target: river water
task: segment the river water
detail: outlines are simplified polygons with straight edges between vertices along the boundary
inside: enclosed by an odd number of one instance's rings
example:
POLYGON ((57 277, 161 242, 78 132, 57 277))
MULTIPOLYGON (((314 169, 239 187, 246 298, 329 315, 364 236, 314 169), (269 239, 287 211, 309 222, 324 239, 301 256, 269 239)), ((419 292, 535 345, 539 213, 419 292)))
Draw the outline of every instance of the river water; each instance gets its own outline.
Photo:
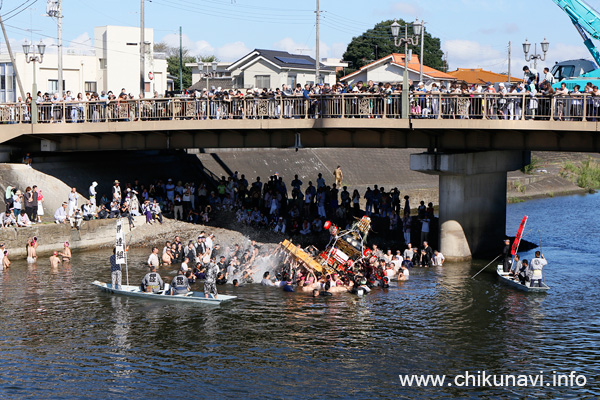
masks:
MULTIPOLYGON (((600 234, 600 194, 535 200, 508 206, 507 232, 514 234, 523 215, 529 215, 527 239, 536 243, 541 236, 543 250, 549 262, 544 278, 552 290, 546 295, 528 294, 516 291, 499 283, 491 268, 474 279, 469 278, 490 260, 451 264, 443 268, 412 269, 410 280, 362 298, 346 294, 314 299, 302 293, 288 293, 255 285, 223 290, 239 296, 239 300, 219 307, 163 303, 110 295, 93 289, 88 283, 96 279, 109 279, 108 250, 75 254, 72 264, 52 272, 45 258, 32 267, 15 260, 11 269, 0 276, 0 398, 47 398, 68 399, 91 398, 237 398, 241 399, 288 398, 421 398, 425 399, 464 398, 512 398, 530 395, 542 398, 598 398, 600 369, 600 305, 598 269, 600 234), (551 382, 553 374, 575 372, 588 378, 585 387, 519 387, 499 388, 454 386, 415 388, 401 387, 399 374, 445 374, 452 378, 467 371, 473 375, 482 370, 489 374, 544 374, 544 382, 551 382)), ((141 265, 148 255, 146 250, 132 250, 131 265, 141 265)), ((137 284, 145 272, 140 266, 130 268, 131 280, 137 284)))

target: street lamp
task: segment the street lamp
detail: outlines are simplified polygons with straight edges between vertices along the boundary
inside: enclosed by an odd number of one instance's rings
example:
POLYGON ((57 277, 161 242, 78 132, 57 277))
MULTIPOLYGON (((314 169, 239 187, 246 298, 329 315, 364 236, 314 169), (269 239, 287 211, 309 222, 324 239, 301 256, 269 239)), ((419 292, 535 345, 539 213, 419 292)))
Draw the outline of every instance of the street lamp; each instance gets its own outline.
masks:
POLYGON ((31 120, 32 124, 36 123, 38 122, 37 97, 37 93, 36 70, 35 63, 37 62, 42 63, 46 45, 40 40, 40 42, 37 46, 37 51, 40 56, 36 55, 36 46, 32 44, 30 45, 27 40, 26 40, 22 47, 25 55, 26 62, 29 63, 33 62, 33 79, 32 92, 31 115, 31 120))
POLYGON ((537 60, 545 61, 546 54, 548 50, 549 46, 549 42, 545 38, 540 44, 542 49, 543 55, 537 54, 537 44, 534 45, 534 54, 528 55, 531 45, 526 38, 525 42, 521 45, 523 45, 523 49, 525 56, 525 61, 529 62, 534 59, 534 69, 537 69, 537 60))
POLYGON ((207 92, 209 89, 209 76, 210 74, 209 69, 212 64, 212 68, 213 72, 216 72, 218 67, 218 62, 214 61, 212 63, 210 62, 204 62, 203 64, 203 68, 205 65, 206 69, 206 86, 207 92))
POLYGON ((402 92, 402 117, 405 118, 409 115, 408 68, 408 45, 415 46, 419 45, 419 39, 421 36, 422 23, 418 19, 412 23, 413 33, 409 38, 408 31, 408 23, 402 26, 395 20, 391 26, 391 30, 394 41, 394 45, 397 47, 404 45, 404 66, 402 92), (404 37, 399 37, 400 29, 404 26, 404 37))

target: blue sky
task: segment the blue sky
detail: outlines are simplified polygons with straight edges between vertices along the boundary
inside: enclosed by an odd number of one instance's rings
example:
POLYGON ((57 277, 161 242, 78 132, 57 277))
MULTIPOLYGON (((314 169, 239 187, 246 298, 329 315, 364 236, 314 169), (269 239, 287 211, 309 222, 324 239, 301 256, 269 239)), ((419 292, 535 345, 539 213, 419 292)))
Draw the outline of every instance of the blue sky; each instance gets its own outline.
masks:
MULTIPOLYGON (((525 63, 521 44, 527 37, 531 43, 540 43, 545 37, 551 43, 546 61, 537 66, 553 65, 555 61, 590 56, 569 19, 551 0, 532 0, 525 2, 514 0, 433 0, 407 1, 321 0, 322 19, 321 28, 321 57, 340 57, 351 39, 385 19, 401 18, 411 21, 417 17, 424 20, 428 31, 442 40, 442 48, 448 55, 450 69, 480 67, 499 72, 507 71, 507 42, 512 41, 512 69, 517 74, 525 63)), ((184 44, 195 55, 215 54, 223 61, 233 61, 255 48, 279 49, 297 53, 314 54, 315 42, 315 1, 230 0, 147 0, 145 4, 146 27, 155 29, 155 41, 165 41, 172 45, 179 45, 178 27, 183 26, 184 44)), ((63 35, 65 46, 80 49, 89 48, 94 26, 111 25, 139 26, 140 0, 63 0, 63 35)), ((51 44, 56 42, 56 22, 45 16, 46 0, 28 0, 26 10, 12 18, 6 14, 26 0, 4 0, 0 12, 6 20, 8 34, 13 45, 19 45, 27 38, 51 44)), ((600 0, 589 0, 589 4, 600 10, 600 0)))

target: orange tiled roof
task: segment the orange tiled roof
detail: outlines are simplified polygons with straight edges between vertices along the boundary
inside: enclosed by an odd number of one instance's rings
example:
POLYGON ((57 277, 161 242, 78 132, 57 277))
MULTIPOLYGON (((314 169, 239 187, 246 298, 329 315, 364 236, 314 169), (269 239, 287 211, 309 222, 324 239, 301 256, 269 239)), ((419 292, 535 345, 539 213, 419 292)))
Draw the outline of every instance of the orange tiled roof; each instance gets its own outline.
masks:
MULTIPOLYGON (((435 78, 444 79, 456 79, 456 78, 448 74, 430 67, 423 65, 423 73, 427 75, 435 78)), ((412 55, 411 59, 408 63, 409 70, 420 71, 420 61, 418 56, 412 55)), ((393 53, 393 63, 404 66, 405 58, 404 54, 398 53, 393 53)))
MULTIPOLYGON (((400 53, 393 53, 389 55, 365 65, 358 70, 341 78, 343 80, 352 76, 368 68, 373 65, 389 59, 394 64, 404 67, 404 54, 400 53)), ((423 73, 428 76, 434 78, 449 80, 455 80, 456 78, 450 75, 430 67, 423 65, 423 73)), ((414 54, 408 64, 408 69, 416 72, 420 72, 420 65, 419 57, 414 54)))
MULTIPOLYGON (((464 81, 469 84, 475 84, 473 83, 484 84, 489 81, 493 83, 500 82, 507 82, 509 76, 484 70, 480 68, 471 69, 465 68, 460 68, 455 71, 448 72, 448 75, 452 76, 456 79, 460 81, 464 81)), ((512 76, 511 78, 511 82, 518 82, 522 80, 520 78, 512 76)))

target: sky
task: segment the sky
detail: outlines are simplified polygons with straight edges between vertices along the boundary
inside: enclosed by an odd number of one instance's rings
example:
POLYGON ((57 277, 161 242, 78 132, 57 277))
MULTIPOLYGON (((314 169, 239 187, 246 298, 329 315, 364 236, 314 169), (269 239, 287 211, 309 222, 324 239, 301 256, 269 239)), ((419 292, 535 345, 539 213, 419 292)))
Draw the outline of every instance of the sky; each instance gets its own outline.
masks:
MULTIPOLYGON (((551 44, 545 61, 538 61, 538 69, 552 65, 557 61, 578 58, 591 58, 580 37, 567 16, 552 0, 530 0, 525 3, 517 0, 423 0, 415 1, 371 0, 320 0, 321 17, 320 32, 320 57, 340 58, 351 40, 382 20, 397 18, 412 21, 416 18, 425 21, 427 31, 441 40, 443 50, 447 55, 450 71, 459 68, 482 68, 498 72, 508 72, 508 42, 512 42, 511 72, 520 74, 525 63, 522 44, 526 38, 533 44, 542 42, 545 37, 551 44)), ((316 45, 315 22, 316 0, 283 1, 279 0, 145 0, 145 27, 154 29, 155 41, 163 41, 174 46, 179 46, 179 27, 182 27, 184 45, 192 55, 215 55, 222 61, 234 61, 256 48, 283 50, 293 53, 314 55, 316 45)), ((63 0, 63 36, 64 46, 74 51, 90 51, 92 45, 93 27, 107 25, 140 26, 140 0, 63 0)), ((0 13, 4 18, 10 43, 20 51, 24 39, 42 40, 49 45, 48 51, 53 51, 57 35, 56 21, 45 15, 47 0, 0 0, 2 7, 0 13)), ((600 0, 588 0, 589 4, 600 11, 600 0)))

